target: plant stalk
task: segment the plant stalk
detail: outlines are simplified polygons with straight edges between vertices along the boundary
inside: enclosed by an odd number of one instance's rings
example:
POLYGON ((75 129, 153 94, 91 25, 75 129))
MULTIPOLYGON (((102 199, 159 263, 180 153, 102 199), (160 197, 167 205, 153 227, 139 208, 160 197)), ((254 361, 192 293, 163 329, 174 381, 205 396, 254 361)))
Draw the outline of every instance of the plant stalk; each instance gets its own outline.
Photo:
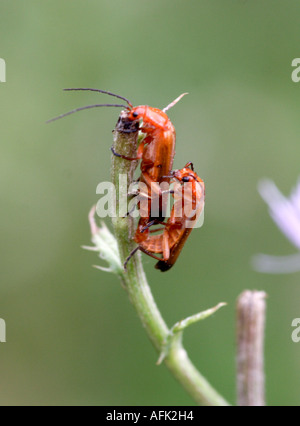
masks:
MULTIPOLYGON (((153 345, 159 353, 161 353, 171 331, 166 324, 154 300, 142 266, 139 250, 130 260, 127 265, 127 269, 121 277, 122 283, 153 345)), ((172 341, 168 352, 164 358, 164 363, 173 375, 199 405, 212 406, 225 406, 229 405, 225 400, 208 382, 200 373, 190 360, 182 344, 182 335, 180 331, 172 341)), ((123 263, 129 254, 135 247, 132 237, 134 233, 134 219, 129 215, 125 217, 119 217, 120 203, 121 197, 128 193, 129 184, 133 181, 133 177, 137 162, 123 159, 112 154, 111 167, 111 177, 116 189, 116 214, 113 220, 113 226, 119 249, 121 259, 123 263), (118 179, 120 175, 127 175, 127 187, 123 187, 122 180, 118 179)), ((138 123, 130 128, 126 119, 127 111, 122 111, 114 133, 114 143, 113 147, 115 152, 130 157, 136 157, 138 135, 138 123)))
POLYGON ((245 290, 239 297, 237 303, 237 404, 240 406, 265 406, 265 385, 264 364, 264 330, 265 332, 266 293, 261 291, 255 291, 245 290))

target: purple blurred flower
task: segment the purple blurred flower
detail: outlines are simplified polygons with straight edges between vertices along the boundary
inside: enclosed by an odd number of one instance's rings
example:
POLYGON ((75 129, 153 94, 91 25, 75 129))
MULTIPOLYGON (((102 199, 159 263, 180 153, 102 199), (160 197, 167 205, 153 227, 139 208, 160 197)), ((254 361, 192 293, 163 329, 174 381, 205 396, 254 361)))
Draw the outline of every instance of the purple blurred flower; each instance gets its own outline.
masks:
POLYGON ((269 207, 269 213, 273 220, 281 231, 297 249, 298 253, 287 256, 273 256, 262 254, 254 255, 253 262, 254 269, 260 272, 269 273, 288 273, 300 271, 300 178, 299 178, 296 186, 287 199, 278 189, 274 182, 266 179, 259 182, 258 191, 263 199, 269 207))

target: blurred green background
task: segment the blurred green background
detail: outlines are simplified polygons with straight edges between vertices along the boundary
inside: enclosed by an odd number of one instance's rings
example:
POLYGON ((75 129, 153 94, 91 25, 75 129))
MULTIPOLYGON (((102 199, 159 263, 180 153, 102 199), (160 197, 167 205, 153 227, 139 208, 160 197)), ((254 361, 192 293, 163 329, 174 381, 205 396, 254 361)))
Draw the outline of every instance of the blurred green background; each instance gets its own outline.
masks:
POLYGON ((154 261, 144 255, 145 268, 155 297, 165 319, 170 326, 179 319, 225 301, 229 304, 212 317, 186 331, 184 342, 192 360, 209 380, 231 403, 235 403, 235 300, 244 289, 259 289, 269 293, 266 335, 266 370, 267 400, 270 405, 300 405, 300 345, 291 341, 291 321, 300 315, 300 274, 274 276, 258 274, 251 269, 250 259, 257 252, 282 255, 296 251, 275 226, 256 190, 258 180, 263 177, 273 178, 281 190, 288 195, 299 174, 300 134, 299 105, 300 85, 291 81, 291 60, 300 56, 299 1, 249 0, 173 0, 25 1, 1 1, 0 26, 0 55, 7 64, 7 83, 0 83, 1 115, 1 262, 0 315, 7 323, 7 344, 0 344, 1 386, 0 405, 188 405, 194 403, 163 366, 156 367, 157 356, 116 277, 94 269, 92 265, 101 262, 94 253, 83 251, 80 246, 91 242, 87 216, 91 206, 97 202, 96 187, 99 182, 109 179, 112 132, 120 110, 107 108, 85 111, 46 126, 47 119, 79 106, 110 101, 105 95, 90 93, 63 93, 63 87, 94 87, 113 91, 129 98, 134 105, 145 104, 162 108, 184 91, 190 94, 168 113, 177 130, 176 168, 193 159, 197 173, 205 180, 207 193, 204 228, 193 231, 174 269, 164 275, 154 269, 154 261))

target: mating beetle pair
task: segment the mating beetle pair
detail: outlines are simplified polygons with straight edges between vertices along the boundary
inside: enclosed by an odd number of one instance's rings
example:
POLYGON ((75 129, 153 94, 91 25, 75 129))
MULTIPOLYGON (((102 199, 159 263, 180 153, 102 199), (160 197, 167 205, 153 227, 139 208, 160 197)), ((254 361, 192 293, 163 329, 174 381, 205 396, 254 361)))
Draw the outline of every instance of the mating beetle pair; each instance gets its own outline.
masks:
POLYGON ((142 195, 147 201, 147 209, 143 213, 143 217, 140 217, 134 239, 138 245, 129 255, 124 264, 125 268, 131 257, 139 250, 158 260, 155 268, 165 271, 169 270, 175 263, 194 225, 204 209, 205 188, 203 180, 194 172, 192 163, 187 163, 183 169, 172 171, 175 149, 176 134, 174 126, 165 112, 176 104, 185 94, 181 95, 162 110, 145 105, 135 107, 125 98, 107 91, 96 89, 88 89, 78 88, 65 90, 101 92, 125 101, 128 105, 118 104, 96 104, 78 108, 48 121, 54 121, 81 110, 99 107, 120 107, 125 109, 122 115, 122 123, 124 128, 137 130, 141 131, 144 137, 138 148, 136 157, 132 158, 112 150, 115 155, 127 161, 141 160, 140 168, 141 174, 139 180, 147 189, 142 195), (163 195, 159 185, 165 182, 169 184, 172 180, 178 183, 177 190, 170 191, 175 198, 170 217, 165 221, 166 199, 163 195), (152 218, 151 207, 154 202, 159 204, 159 214, 152 218), (157 229, 154 225, 162 225, 157 229), (179 190, 180 196, 176 195, 179 190), (153 191, 153 187, 158 189, 153 191))

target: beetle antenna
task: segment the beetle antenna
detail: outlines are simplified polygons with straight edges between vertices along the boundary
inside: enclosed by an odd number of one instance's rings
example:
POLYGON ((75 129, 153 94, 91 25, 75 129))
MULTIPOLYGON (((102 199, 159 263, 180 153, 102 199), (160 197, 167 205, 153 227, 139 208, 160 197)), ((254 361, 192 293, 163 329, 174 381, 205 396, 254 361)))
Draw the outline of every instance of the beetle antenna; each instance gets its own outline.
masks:
POLYGON ((90 91, 103 93, 120 99, 123 100, 129 105, 130 109, 133 107, 133 106, 130 101, 126 98, 108 91, 103 90, 99 89, 87 88, 66 88, 68 89, 64 89, 64 91, 90 91))
POLYGON ((97 104, 93 105, 90 105, 82 107, 77 108, 53 118, 47 121, 46 123, 49 123, 57 120, 82 110, 89 109, 97 107, 117 107, 124 108, 128 109, 128 107, 124 105, 118 104, 97 104))
POLYGON ((165 112, 171 108, 177 103, 186 95, 189 93, 183 93, 167 106, 161 111, 165 112))

